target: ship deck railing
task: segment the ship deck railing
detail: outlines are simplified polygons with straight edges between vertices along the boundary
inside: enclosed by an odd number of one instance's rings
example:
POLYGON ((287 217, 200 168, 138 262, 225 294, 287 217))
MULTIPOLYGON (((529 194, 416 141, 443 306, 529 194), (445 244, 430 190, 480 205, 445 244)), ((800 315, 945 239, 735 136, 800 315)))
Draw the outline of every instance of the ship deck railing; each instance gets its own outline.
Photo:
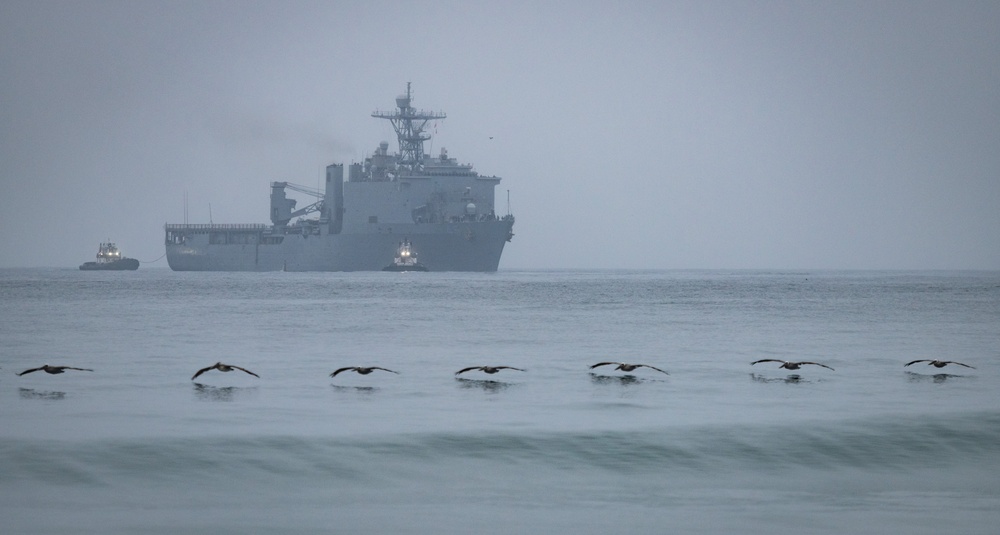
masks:
POLYGON ((182 230, 206 231, 204 230, 215 231, 242 230, 269 230, 272 226, 264 224, 168 224, 165 224, 165 230, 184 231, 182 230))

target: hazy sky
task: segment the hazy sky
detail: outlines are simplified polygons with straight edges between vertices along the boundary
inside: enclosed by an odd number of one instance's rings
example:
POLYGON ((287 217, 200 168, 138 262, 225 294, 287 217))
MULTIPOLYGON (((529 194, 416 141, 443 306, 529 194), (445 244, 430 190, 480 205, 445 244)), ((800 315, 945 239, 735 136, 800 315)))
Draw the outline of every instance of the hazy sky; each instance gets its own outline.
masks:
POLYGON ((327 163, 359 161, 383 140, 395 141, 389 123, 369 117, 375 108, 386 109, 411 81, 417 107, 448 112, 427 152, 446 147, 450 155, 504 181, 497 188, 498 212, 505 213, 508 189, 516 236, 505 250, 500 268, 1000 268, 1000 2, 975 2, 449 2, 5 1, 0 12, 0 266, 74 266, 93 259, 98 243, 111 237, 127 255, 147 262, 163 255, 163 223, 183 223, 186 191, 191 223, 233 223, 268 223, 269 182, 279 180, 317 186, 327 163))

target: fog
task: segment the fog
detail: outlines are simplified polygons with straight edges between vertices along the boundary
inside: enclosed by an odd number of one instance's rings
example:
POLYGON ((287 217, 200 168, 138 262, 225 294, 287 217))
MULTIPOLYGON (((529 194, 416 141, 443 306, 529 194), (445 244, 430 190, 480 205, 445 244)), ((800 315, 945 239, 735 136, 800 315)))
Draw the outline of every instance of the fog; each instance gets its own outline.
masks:
POLYGON ((1000 2, 381 2, 86 2, 6 1, 0 7, 0 267, 74 267, 94 257, 98 243, 111 238, 130 256, 164 269, 163 224, 185 222, 198 223, 268 223, 269 182, 277 180, 318 187, 327 163, 360 161, 384 139, 396 143, 389 123, 372 118, 412 82, 415 107, 449 113, 426 148, 434 155, 442 148, 483 174, 499 176, 497 212, 515 214, 514 239, 506 248, 499 268, 1000 269, 1000 2))

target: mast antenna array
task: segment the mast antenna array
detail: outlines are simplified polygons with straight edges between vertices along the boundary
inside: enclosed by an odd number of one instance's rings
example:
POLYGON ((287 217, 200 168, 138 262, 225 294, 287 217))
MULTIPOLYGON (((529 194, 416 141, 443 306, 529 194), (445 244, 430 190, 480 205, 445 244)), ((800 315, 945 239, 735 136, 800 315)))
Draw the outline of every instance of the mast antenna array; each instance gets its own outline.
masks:
POLYGON ((434 112, 416 109, 411 106, 412 98, 411 83, 407 82, 406 94, 396 98, 397 110, 389 111, 374 111, 371 117, 389 120, 397 135, 399 145, 400 165, 408 168, 412 171, 417 169, 422 163, 424 158, 423 143, 431 138, 430 134, 425 132, 424 129, 429 120, 446 119, 446 114, 442 112, 434 112))

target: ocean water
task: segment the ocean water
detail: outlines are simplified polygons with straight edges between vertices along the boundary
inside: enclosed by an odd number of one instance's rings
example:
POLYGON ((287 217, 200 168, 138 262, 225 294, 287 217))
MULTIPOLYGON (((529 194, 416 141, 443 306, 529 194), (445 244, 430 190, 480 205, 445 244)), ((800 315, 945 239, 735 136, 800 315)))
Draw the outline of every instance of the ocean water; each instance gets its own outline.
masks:
POLYGON ((3 533, 436 533, 583 533, 995 534, 1000 526, 1000 272, 504 271, 492 274, 419 273, 181 273, 146 268, 122 274, 70 270, 0 270, 0 512, 3 533), (836 371, 809 365, 795 372, 750 362, 764 358, 822 362, 836 371), (194 371, 219 361, 242 366, 261 376, 211 371, 192 381, 194 371), (670 373, 641 368, 630 374, 591 365, 606 360, 649 364, 670 373), (94 369, 56 375, 15 373, 47 363, 94 369), (330 375, 337 367, 374 364, 400 373, 330 375), (903 364, 919 358, 956 360, 975 367, 943 367, 903 364), (495 375, 454 372, 478 364, 516 366, 495 375))

